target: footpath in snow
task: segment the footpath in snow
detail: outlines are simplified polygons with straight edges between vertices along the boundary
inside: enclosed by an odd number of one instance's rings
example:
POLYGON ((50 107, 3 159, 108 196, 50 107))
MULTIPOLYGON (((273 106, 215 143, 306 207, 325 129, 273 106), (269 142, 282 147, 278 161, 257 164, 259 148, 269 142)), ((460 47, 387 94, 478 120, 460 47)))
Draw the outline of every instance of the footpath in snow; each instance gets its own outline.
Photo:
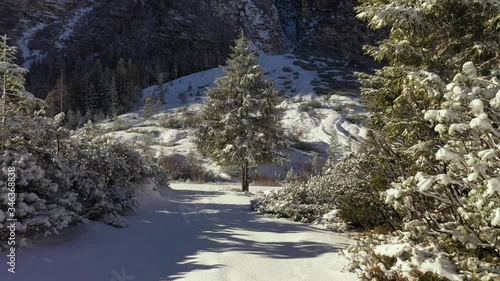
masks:
MULTIPOLYGON (((230 190, 222 185, 172 184, 172 190, 164 191, 162 196, 151 191, 140 197, 141 205, 136 214, 128 217, 128 227, 119 229, 99 223, 92 223, 77 227, 75 231, 65 233, 38 244, 34 247, 18 252, 15 275, 7 271, 6 252, 1 253, 0 261, 3 268, 0 272, 0 280, 19 281, 166 281, 174 280, 212 281, 281 281, 315 281, 340 280, 344 281, 357 280, 354 274, 342 272, 346 260, 337 253, 348 245, 349 239, 319 227, 278 219, 268 218, 252 212, 249 207, 250 197, 230 190)), ((252 192, 263 188, 251 187, 252 192)))

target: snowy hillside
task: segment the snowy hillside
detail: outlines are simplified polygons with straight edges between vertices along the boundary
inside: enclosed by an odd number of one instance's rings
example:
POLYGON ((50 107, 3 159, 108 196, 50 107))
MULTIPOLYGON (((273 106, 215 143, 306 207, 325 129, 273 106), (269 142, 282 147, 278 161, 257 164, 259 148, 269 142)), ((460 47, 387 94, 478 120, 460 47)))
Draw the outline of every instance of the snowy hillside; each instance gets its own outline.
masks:
MULTIPOLYGON (((305 70, 298 66, 301 61, 292 55, 268 55, 259 51, 259 62, 264 70, 267 79, 274 80, 276 89, 282 92, 288 97, 280 106, 286 110, 282 123, 286 131, 293 140, 299 142, 287 151, 290 161, 284 167, 270 166, 261 166, 258 171, 267 178, 283 178, 290 167, 299 172, 304 169, 304 165, 312 161, 316 153, 322 158, 326 157, 326 152, 332 134, 336 134, 342 151, 350 147, 355 149, 360 140, 365 137, 367 130, 361 125, 362 111, 357 97, 341 91, 336 94, 317 96, 314 90, 314 82, 321 81, 316 71, 305 70)), ((137 111, 119 116, 119 120, 104 122, 101 126, 111 131, 107 134, 121 140, 138 141, 146 139, 147 144, 158 154, 188 156, 189 153, 196 153, 193 142, 194 125, 186 128, 173 128, 163 124, 165 120, 180 119, 186 118, 197 114, 206 98, 205 90, 211 87, 215 87, 215 78, 224 75, 222 68, 215 68, 177 79, 168 83, 163 86, 167 93, 165 100, 166 104, 161 106, 157 114, 148 120, 144 120, 142 106, 137 111), (114 123, 125 123, 125 128, 121 127, 114 123)), ((205 168, 224 178, 232 177, 213 162, 203 159, 205 168)), ((143 101, 147 95, 159 96, 159 86, 151 86, 143 91, 143 101)))

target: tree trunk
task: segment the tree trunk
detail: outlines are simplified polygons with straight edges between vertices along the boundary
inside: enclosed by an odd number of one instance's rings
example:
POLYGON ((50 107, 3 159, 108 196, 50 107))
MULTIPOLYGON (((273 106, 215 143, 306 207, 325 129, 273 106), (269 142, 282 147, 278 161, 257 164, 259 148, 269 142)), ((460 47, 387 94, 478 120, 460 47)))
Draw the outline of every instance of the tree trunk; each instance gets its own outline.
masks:
POLYGON ((241 176, 242 186, 242 192, 250 191, 249 190, 248 173, 248 164, 246 161, 242 166, 241 176))

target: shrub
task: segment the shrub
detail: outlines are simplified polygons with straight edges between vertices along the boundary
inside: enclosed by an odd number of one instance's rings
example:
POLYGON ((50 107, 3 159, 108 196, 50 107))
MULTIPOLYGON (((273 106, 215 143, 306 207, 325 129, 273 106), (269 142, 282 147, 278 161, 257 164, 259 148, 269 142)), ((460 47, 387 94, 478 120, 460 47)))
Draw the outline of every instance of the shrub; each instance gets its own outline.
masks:
MULTIPOLYGON (((38 239, 38 237, 58 234, 60 230, 72 225, 90 220, 100 221, 117 226, 124 226, 123 215, 136 207, 135 192, 131 182, 152 181, 157 187, 167 184, 165 173, 151 161, 141 155, 126 144, 116 142, 96 135, 98 131, 90 124, 85 126, 85 130, 70 138, 68 132, 60 126, 60 117, 56 115, 55 120, 44 118, 26 119, 23 124, 25 130, 15 130, 16 133, 8 144, 8 150, 0 158, 0 202, 1 210, 7 210, 8 203, 7 196, 8 191, 5 179, 7 175, 8 167, 14 167, 16 171, 16 212, 18 237, 23 245, 26 241, 38 239)), ((1 241, 7 241, 8 233, 7 228, 1 228, 0 234, 1 241)), ((0 215, 0 224, 4 223, 5 217, 3 211, 0 215)), ((8 246, 0 243, 0 247, 8 246)))
POLYGON ((121 118, 116 118, 115 122, 114 120, 111 130, 112 128, 112 131, 120 131, 127 130, 131 128, 131 123, 121 118))
POLYGON ((377 170, 373 168, 374 164, 368 154, 354 154, 347 157, 335 165, 330 159, 326 164, 322 174, 312 177, 304 183, 296 181, 277 191, 265 194, 261 193, 252 206, 257 212, 306 222, 313 222, 332 210, 338 210, 339 217, 352 226, 364 229, 371 228, 382 225, 388 225, 394 228, 397 221, 398 215, 380 199, 380 192, 384 186, 380 181, 377 170))
POLYGON ((261 174, 257 174, 253 179, 252 185, 259 186, 280 186, 280 184, 276 179, 267 177, 266 176, 261 174))
POLYGON ((158 163, 165 171, 171 180, 189 180, 197 182, 206 182, 215 180, 215 176, 212 172, 208 171, 202 166, 201 161, 197 156, 193 154, 189 154, 187 158, 178 154, 173 155, 159 155, 158 163))
POLYGON ((181 129, 182 127, 182 123, 180 119, 175 116, 167 114, 165 114, 158 120, 158 124, 160 127, 174 129, 181 129))
POLYGON ((413 169, 405 175, 393 180, 390 188, 384 191, 385 203, 400 212, 404 217, 401 231, 391 233, 390 236, 376 240, 368 238, 349 248, 346 253, 351 261, 354 270, 359 270, 363 279, 368 280, 373 270, 382 270, 386 276, 402 276, 412 280, 441 280, 445 278, 453 280, 497 280, 500 273, 500 226, 500 183, 498 178, 500 167, 498 142, 500 142, 498 110, 500 106, 500 83, 498 79, 500 69, 496 68, 489 77, 477 77, 478 69, 469 61, 463 65, 463 72, 454 76, 453 82, 446 84, 435 74, 425 71, 411 73, 413 84, 424 90, 427 96, 434 96, 440 98, 440 103, 425 110, 420 118, 419 122, 428 122, 438 135, 432 138, 420 139, 419 143, 404 153, 414 159, 418 159, 413 169), (403 248, 412 257, 403 263, 399 256, 402 250, 390 254, 399 261, 384 271, 377 261, 377 255, 390 255, 384 249, 403 248))
POLYGON ((306 103, 302 103, 299 107, 300 110, 306 112, 308 112, 316 108, 322 108, 322 105, 320 101, 316 100, 312 100, 306 103))
POLYGON ((198 113, 190 111, 184 110, 178 110, 177 114, 180 114, 180 116, 167 114, 163 115, 158 121, 158 125, 164 128, 179 129, 192 128, 196 128, 199 123, 199 118, 198 113))

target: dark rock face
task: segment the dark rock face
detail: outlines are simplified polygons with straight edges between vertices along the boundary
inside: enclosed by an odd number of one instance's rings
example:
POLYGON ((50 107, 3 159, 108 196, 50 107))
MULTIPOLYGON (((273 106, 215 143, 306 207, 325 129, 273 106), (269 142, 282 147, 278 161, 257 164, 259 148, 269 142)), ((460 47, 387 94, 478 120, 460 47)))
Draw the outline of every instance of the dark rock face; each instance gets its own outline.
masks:
POLYGON ((287 37, 294 40, 294 53, 305 56, 328 57, 340 60, 345 60, 360 67, 372 67, 374 64, 372 60, 363 54, 362 46, 368 44, 374 44, 385 35, 383 32, 374 32, 367 28, 365 23, 358 20, 355 15, 354 8, 357 4, 357 0, 274 0, 275 4, 281 12, 281 19, 289 22, 294 21, 293 25, 295 28, 294 32, 287 37))
POLYGON ((144 77, 143 86, 153 83, 157 72, 165 72, 167 80, 223 64, 230 49, 229 45, 242 29, 259 48, 268 53, 276 54, 290 51, 303 56, 323 56, 350 61, 361 67, 371 67, 373 61, 362 55, 361 45, 374 42, 377 37, 355 18, 353 9, 357 0, 145 0, 4 0, 0 4, 0 34, 6 34, 21 46, 20 60, 28 58, 24 66, 31 67, 30 81, 38 95, 44 96, 56 78, 58 69, 62 64, 69 77, 76 77, 99 59, 104 66, 114 67, 119 58, 131 59, 142 69, 144 77))

